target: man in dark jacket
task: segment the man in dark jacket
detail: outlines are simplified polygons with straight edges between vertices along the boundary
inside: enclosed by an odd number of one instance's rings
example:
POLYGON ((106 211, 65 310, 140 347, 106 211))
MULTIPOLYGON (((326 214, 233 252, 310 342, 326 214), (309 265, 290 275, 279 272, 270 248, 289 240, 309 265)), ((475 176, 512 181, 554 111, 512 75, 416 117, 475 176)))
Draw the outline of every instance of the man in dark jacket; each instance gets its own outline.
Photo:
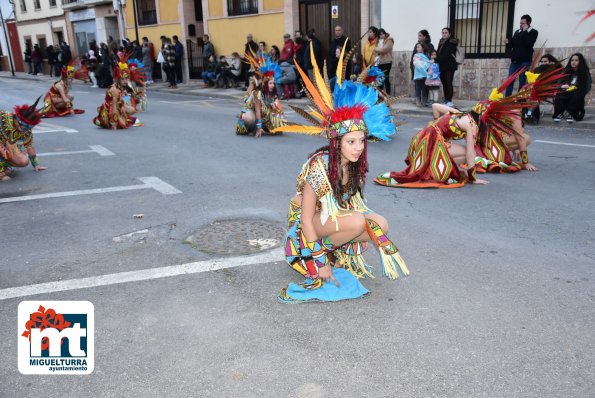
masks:
MULTIPOLYGON (((245 43, 245 47, 244 54, 252 55, 253 54, 257 54, 258 50, 258 45, 253 39, 253 35, 249 32, 246 37, 247 42, 245 43)), ((243 75, 245 78, 245 85, 244 90, 248 89, 250 78, 254 73, 249 71, 250 67, 248 62, 246 58, 243 58, 242 66, 243 70, 243 75)))
MULTIPOLYGON (((344 34, 343 28, 340 26, 336 26, 334 31, 335 35, 334 39, 330 43, 327 61, 327 67, 328 77, 331 78, 336 76, 336 70, 338 63, 339 58, 344 44, 347 39, 344 34)), ((348 41, 345 50, 344 57, 348 54, 351 49, 351 43, 352 42, 348 41)), ((346 76, 350 75, 349 68, 346 71, 346 76)), ((345 58, 343 62, 350 62, 345 58)))
POLYGON ((182 44, 179 40, 177 35, 173 35, 173 40, 175 52, 175 67, 176 83, 179 84, 183 83, 182 59, 184 52, 184 48, 182 44))
MULTIPOLYGON (((532 61, 533 53, 533 48, 538 36, 538 31, 531 27, 532 18, 528 15, 522 15, 520 22, 520 29, 516 31, 511 39, 505 39, 506 48, 510 55, 511 59, 511 63, 509 69, 509 76, 511 75, 523 66, 529 68, 532 61)), ((519 89, 523 87, 526 83, 526 77, 524 73, 519 74, 519 89)), ((514 82, 506 88, 506 96, 511 96, 514 82)))
POLYGON ((309 29, 307 34, 308 42, 306 46, 304 57, 304 64, 302 68, 305 72, 307 70, 311 81, 313 77, 313 61, 311 58, 311 54, 310 47, 312 47, 314 56, 320 73, 322 66, 322 51, 321 44, 320 40, 316 37, 314 29, 309 29))

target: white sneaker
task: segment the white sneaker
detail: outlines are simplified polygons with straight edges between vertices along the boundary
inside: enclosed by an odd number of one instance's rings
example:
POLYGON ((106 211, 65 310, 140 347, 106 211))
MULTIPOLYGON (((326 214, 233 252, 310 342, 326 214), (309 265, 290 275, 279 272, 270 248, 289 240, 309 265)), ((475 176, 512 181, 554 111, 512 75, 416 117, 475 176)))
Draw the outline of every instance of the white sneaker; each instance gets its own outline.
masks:
POLYGON ((100 86, 96 85, 92 85, 91 88, 97 88, 100 86))
POLYGON ((445 105, 449 107, 453 107, 454 109, 454 105, 453 102, 450 101, 445 104, 445 105))

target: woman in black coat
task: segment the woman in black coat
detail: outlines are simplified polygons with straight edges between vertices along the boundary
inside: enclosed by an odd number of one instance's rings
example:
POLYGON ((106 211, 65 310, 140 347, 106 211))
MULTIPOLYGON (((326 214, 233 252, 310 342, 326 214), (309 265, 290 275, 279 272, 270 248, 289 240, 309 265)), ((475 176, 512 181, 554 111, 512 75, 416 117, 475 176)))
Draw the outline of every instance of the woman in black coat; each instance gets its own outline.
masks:
POLYGON ((458 40, 452 37, 450 28, 446 27, 442 29, 442 37, 438 45, 436 62, 439 64, 440 72, 440 79, 442 83, 446 106, 453 106, 452 100, 453 96, 453 84, 454 74, 458 67, 455 57, 458 44, 458 40))
POLYGON ((563 114, 568 112, 567 121, 569 123, 582 120, 585 113, 585 95, 590 91, 592 83, 591 77, 588 66, 584 57, 581 53, 572 54, 563 72, 567 75, 561 86, 562 92, 556 95, 554 102, 554 112, 553 119, 557 122, 561 121, 563 114))

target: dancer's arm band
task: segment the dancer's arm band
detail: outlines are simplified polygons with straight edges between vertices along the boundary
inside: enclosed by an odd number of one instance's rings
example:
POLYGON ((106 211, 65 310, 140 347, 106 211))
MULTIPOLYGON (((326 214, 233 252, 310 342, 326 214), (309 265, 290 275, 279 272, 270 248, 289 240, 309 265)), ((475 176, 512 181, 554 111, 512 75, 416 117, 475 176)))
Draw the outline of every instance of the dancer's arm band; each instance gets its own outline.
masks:
POLYGON ((525 164, 529 163, 528 154, 528 152, 526 151, 521 151, 520 153, 521 159, 521 163, 525 164))
POLYGON ((476 181, 476 166, 474 166, 472 167, 467 169, 467 173, 468 179, 472 183, 476 181))
POLYGON ((30 159, 31 164, 34 168, 38 166, 40 163, 39 159, 38 159, 37 155, 28 155, 29 161, 30 159))
POLYGON ((262 119, 257 119, 256 122, 256 127, 258 128, 262 128, 262 119))

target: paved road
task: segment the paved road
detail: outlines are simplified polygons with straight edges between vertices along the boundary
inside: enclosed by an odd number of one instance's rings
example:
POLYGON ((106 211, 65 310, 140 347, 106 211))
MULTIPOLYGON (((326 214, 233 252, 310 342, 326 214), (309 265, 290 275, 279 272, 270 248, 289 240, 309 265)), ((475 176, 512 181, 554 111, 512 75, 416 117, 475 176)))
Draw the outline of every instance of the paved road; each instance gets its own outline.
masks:
MULTIPOLYGON (((89 122, 104 93, 77 84, 75 105, 88 110, 84 115, 44 121, 35 137, 36 146, 49 169, 42 173, 19 169, 11 182, 0 184, 1 202, 3 246, 0 264, 0 347, 5 362, 0 371, 0 397, 70 394, 103 397, 153 396, 248 397, 421 396, 454 397, 587 397, 594 391, 595 267, 595 133, 577 129, 529 128, 536 142, 530 149, 531 160, 540 168, 540 172, 487 176, 491 184, 454 190, 394 190, 368 184, 366 191, 369 206, 389 218, 392 236, 412 270, 411 277, 394 282, 380 278, 363 282, 373 293, 368 299, 340 303, 287 306, 274 301, 280 287, 300 278, 284 264, 278 249, 255 256, 224 257, 199 251, 184 242, 194 231, 217 220, 248 218, 283 224, 295 177, 307 154, 325 143, 320 139, 290 134, 256 139, 232 134, 238 105, 223 99, 204 100, 159 93, 150 97, 149 112, 140 116, 146 127, 114 132, 97 129, 89 122), (89 376, 24 376, 17 371, 17 305, 23 300, 89 300, 95 305, 95 371, 89 376), (33 200, 22 200, 29 195, 43 195, 33 200)), ((409 116, 395 141, 370 145, 370 176, 402 167, 409 139, 427 120, 409 116)), ((0 109, 31 100, 46 89, 42 82, 0 79, 0 109)), ((376 256, 370 252, 367 259, 378 267, 376 256)))

